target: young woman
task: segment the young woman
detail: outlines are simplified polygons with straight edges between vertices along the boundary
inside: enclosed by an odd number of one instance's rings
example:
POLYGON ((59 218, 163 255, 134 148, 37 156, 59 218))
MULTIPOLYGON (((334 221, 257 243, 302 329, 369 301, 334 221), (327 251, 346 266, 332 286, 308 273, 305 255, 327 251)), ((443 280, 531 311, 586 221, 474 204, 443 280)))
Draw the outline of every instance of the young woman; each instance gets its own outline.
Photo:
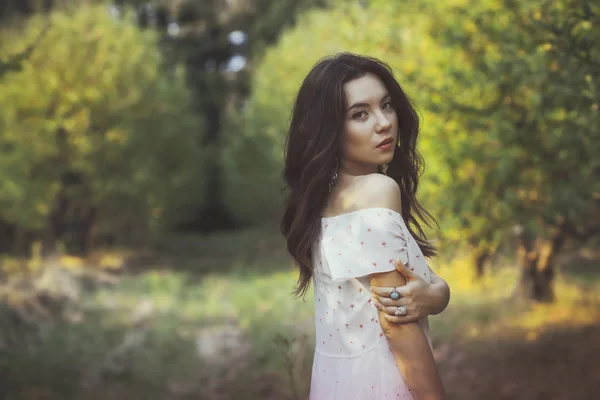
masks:
POLYGON ((416 112, 387 65, 376 59, 343 53, 319 61, 305 79, 297 96, 286 143, 284 176, 289 190, 285 213, 280 225, 290 252, 299 266, 300 276, 295 294, 304 296, 312 280, 315 300, 316 342, 310 393, 310 400, 410 398, 421 399, 444 399, 445 393, 432 354, 427 315, 441 312, 449 301, 449 289, 445 282, 433 273, 424 259, 435 255, 435 249, 426 239, 419 223, 429 221, 429 215, 418 203, 416 197, 421 161, 416 149, 419 122, 416 112))

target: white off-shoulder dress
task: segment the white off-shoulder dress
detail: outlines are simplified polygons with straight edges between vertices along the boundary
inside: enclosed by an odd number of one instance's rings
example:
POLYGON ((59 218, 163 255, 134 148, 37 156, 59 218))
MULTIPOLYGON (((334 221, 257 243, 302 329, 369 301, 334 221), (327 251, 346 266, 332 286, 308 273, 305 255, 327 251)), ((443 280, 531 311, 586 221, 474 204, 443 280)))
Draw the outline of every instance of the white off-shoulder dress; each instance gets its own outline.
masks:
MULTIPOLYGON (((398 259, 428 282, 430 278, 428 265, 418 245, 409 232, 401 215, 392 210, 384 208, 371 208, 321 219, 321 232, 313 247, 314 287, 316 342, 310 390, 310 400, 356 400, 413 398, 396 364, 378 319, 378 313, 373 301, 368 274, 396 270, 392 260, 398 259)), ((431 346, 428 322, 426 318, 419 321, 431 346)))

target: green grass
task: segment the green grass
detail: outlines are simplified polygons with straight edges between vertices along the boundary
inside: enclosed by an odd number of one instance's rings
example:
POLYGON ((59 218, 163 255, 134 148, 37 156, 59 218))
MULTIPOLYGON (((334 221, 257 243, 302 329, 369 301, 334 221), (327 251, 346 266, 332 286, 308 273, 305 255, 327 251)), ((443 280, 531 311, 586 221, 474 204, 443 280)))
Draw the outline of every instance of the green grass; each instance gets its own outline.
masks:
MULTIPOLYGON (((66 399, 88 397, 88 391, 103 390, 117 381, 125 387, 121 398, 151 398, 181 398, 201 394, 211 399, 213 394, 225 392, 240 399, 257 399, 288 386, 284 350, 276 339, 282 337, 294 343, 305 343, 312 326, 312 298, 307 295, 307 302, 293 301, 290 297, 296 278, 288 258, 282 258, 281 243, 271 237, 270 244, 277 243, 280 249, 271 249, 256 236, 269 237, 264 231, 252 231, 214 237, 185 237, 174 246, 167 241, 145 271, 123 276, 118 285, 105 287, 84 296, 77 310, 85 316, 79 323, 58 323, 49 330, 42 341, 29 345, 26 357, 20 349, 7 349, 5 361, 16 398, 25 398, 28 388, 41 387, 54 398, 66 399), (215 346, 227 340, 233 344, 219 357, 201 358, 197 349, 202 341, 220 329, 226 340, 215 339, 215 346), (143 339, 121 351, 116 351, 131 336, 131 332, 138 332, 143 339), (218 382, 223 375, 229 376, 224 382, 218 382), (80 386, 92 381, 89 389, 80 386), (149 394, 143 391, 148 387, 154 388, 149 394), (239 252, 230 249, 241 248, 239 252)), ((304 375, 311 364, 308 359, 297 371, 304 375)), ((296 345, 288 351, 298 352, 296 345)))
MULTIPOLYGON (((4 366, 15 396, 8 399, 35 398, 26 395, 31 388, 43 388, 51 399, 106 398, 108 392, 116 399, 185 399, 189 398, 292 399, 288 370, 292 369, 300 397, 304 399, 308 387, 313 347, 313 294, 308 292, 305 302, 290 295, 298 277, 282 247, 282 241, 274 231, 261 229, 209 237, 185 237, 179 242, 173 238, 166 239, 161 248, 162 252, 146 269, 136 268, 136 274, 124 275, 116 286, 105 287, 86 295, 76 309, 84 317, 79 321, 58 323, 47 331, 39 342, 28 345, 25 352, 22 348, 7 349, 4 366), (199 356, 198 347, 209 351, 220 345, 226 345, 224 350, 203 358, 199 356)), ((497 268, 480 282, 474 284, 468 265, 456 259, 453 263, 433 265, 434 269, 449 282, 452 289, 452 302, 443 314, 431 318, 433 343, 474 337, 483 338, 506 333, 508 329, 528 338, 550 325, 599 322, 600 287, 598 274, 585 270, 586 289, 581 289, 576 280, 583 272, 566 268, 557 280, 558 303, 546 306, 521 306, 508 301, 518 275, 512 267, 497 268), (579 312, 572 313, 574 303, 579 312)))

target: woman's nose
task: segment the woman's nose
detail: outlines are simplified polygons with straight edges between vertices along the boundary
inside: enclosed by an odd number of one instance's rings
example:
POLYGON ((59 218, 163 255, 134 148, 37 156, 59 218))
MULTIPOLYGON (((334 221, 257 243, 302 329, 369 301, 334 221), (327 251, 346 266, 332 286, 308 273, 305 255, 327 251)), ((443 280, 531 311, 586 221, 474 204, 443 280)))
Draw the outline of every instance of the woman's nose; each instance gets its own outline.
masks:
POLYGON ((377 118, 377 124, 376 128, 378 132, 381 131, 388 129, 391 125, 391 121, 382 113, 378 113, 377 118))

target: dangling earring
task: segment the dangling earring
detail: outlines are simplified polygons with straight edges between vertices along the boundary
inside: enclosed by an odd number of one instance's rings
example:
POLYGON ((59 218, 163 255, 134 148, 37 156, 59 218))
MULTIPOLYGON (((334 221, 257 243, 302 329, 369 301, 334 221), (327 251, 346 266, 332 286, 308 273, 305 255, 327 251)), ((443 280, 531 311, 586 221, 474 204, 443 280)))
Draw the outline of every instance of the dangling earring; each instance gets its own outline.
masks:
POLYGON ((382 173, 385 175, 387 175, 388 167, 389 169, 389 164, 382 164, 380 168, 382 173))
POLYGON ((338 173, 339 162, 337 157, 335 158, 336 162, 336 166, 332 174, 331 175, 329 183, 329 191, 331 191, 332 187, 337 183, 338 173))

